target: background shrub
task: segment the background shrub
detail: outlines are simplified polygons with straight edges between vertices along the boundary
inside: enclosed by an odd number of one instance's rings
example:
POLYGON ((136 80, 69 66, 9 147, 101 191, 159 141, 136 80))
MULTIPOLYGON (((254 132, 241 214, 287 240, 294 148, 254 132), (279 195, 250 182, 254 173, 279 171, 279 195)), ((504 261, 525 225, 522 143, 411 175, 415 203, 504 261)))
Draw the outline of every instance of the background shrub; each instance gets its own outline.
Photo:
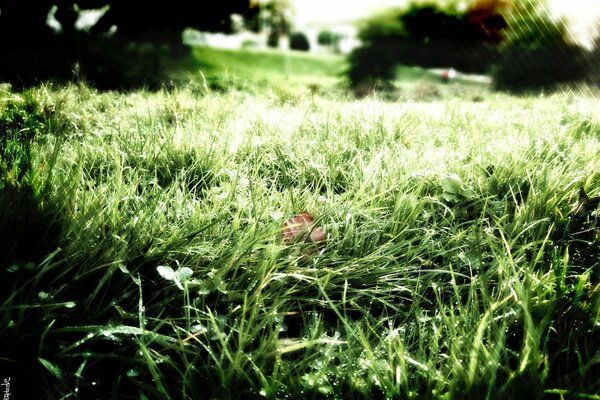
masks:
POLYGON ((551 46, 544 46, 530 50, 517 46, 510 46, 504 49, 502 61, 492 70, 494 89, 516 92, 525 92, 556 88, 559 84, 572 83, 585 79, 586 71, 586 51, 578 46, 566 44, 555 44, 551 46))
POLYGON ((334 52, 339 53, 340 51, 340 43, 341 35, 337 33, 328 30, 324 30, 319 32, 317 38, 317 42, 319 45, 326 46, 330 47, 334 52))
POLYGON ((368 81, 374 82, 392 80, 395 76, 398 59, 395 53, 396 44, 394 40, 382 40, 373 46, 365 46, 354 49, 349 56, 349 61, 350 67, 348 71, 348 76, 350 80, 354 85, 368 81))
POLYGON ((305 34, 301 32, 293 32, 290 36, 290 44, 289 42, 290 49, 303 51, 307 51, 310 49, 310 45, 308 40, 305 34))
POLYGON ((338 36, 332 32, 327 30, 323 30, 318 33, 317 40, 318 44, 325 46, 329 46, 334 44, 338 39, 338 36))

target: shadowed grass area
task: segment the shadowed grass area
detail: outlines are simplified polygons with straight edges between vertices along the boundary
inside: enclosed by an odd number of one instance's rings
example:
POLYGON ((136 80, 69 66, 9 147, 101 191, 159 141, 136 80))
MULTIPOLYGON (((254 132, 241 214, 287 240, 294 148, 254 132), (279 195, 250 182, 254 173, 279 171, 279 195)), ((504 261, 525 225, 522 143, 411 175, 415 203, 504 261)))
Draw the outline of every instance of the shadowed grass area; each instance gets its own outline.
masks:
MULTIPOLYGON (((3 288, 0 306, 0 364, 12 379, 11 391, 22 398, 275 398, 489 398, 596 398, 599 388, 600 277, 598 273, 596 211, 592 206, 574 217, 571 209, 583 186, 591 200, 599 195, 597 100, 569 95, 529 98, 490 95, 478 103, 460 99, 422 103, 382 102, 372 98, 347 103, 316 94, 298 93, 293 103, 282 101, 275 87, 253 95, 237 91, 198 93, 192 88, 126 94, 98 93, 82 85, 57 88, 46 86, 31 92, 40 107, 53 107, 54 116, 41 140, 32 142, 30 152, 33 190, 39 207, 61 229, 40 257, 22 258, 1 265, 3 288), (284 246, 279 230, 286 219, 307 208, 328 235, 327 245, 317 252, 302 243, 284 246)), ((3 107, 13 97, 22 94, 2 93, 3 107)))

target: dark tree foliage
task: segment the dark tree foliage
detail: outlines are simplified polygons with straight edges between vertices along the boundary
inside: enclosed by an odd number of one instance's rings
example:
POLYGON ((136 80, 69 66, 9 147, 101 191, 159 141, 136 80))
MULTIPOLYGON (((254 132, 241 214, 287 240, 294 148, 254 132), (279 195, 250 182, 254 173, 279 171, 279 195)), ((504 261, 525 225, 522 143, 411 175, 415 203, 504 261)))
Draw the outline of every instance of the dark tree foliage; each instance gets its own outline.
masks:
POLYGON ((18 88, 33 85, 48 79, 60 81, 83 77, 99 88, 118 89, 160 85, 163 60, 185 56, 188 50, 181 41, 181 32, 188 27, 206 31, 231 33, 232 28, 230 15, 234 13, 244 14, 253 12, 249 0, 230 0, 210 3, 210 8, 203 3, 180 0, 174 0, 168 3, 155 3, 138 0, 79 0, 0 0, 0 80, 9 82, 18 88), (108 10, 88 33, 75 30, 75 22, 79 15, 77 9, 97 9, 109 5, 108 10), (61 23, 61 32, 54 32, 47 24, 48 14, 54 4, 57 8, 54 16, 61 23), (117 28, 115 34, 107 35, 113 25, 117 28))
POLYGON ((562 85, 585 80, 588 69, 586 69, 587 52, 579 46, 564 44, 552 45, 529 49, 513 46, 505 49, 501 60, 495 67, 493 71, 493 81, 495 89, 519 93, 525 93, 547 89, 552 90, 562 85))
POLYGON ((317 40, 318 44, 326 46, 333 45, 334 45, 338 42, 340 38, 339 34, 326 30, 325 30, 318 32, 317 40))
POLYGON ((286 14, 286 12, 288 5, 285 1, 278 0, 274 0, 258 5, 252 5, 244 14, 244 24, 246 28, 254 32, 259 32, 265 29, 267 29, 277 35, 283 35, 289 32, 291 28, 291 22, 286 14))
POLYGON ((310 49, 310 45, 308 39, 305 34, 304 34, 300 32, 293 32, 290 36, 290 44, 289 42, 290 49, 303 51, 307 51, 310 49))
POLYGON ((279 35, 277 31, 271 30, 269 33, 267 40, 267 45, 272 48, 277 48, 279 45, 279 35))
POLYGON ((390 80, 394 78, 395 74, 395 69, 398 62, 396 54, 396 44, 394 40, 380 40, 376 46, 365 46, 355 49, 350 55, 350 61, 351 67, 348 72, 348 76, 351 82, 356 83, 361 83, 370 80, 390 80))
POLYGON ((51 0, 29 1, 22 1, 0 0, 0 30, 3 34, 7 33, 11 36, 3 36, 1 40, 21 40, 27 38, 28 36, 33 37, 40 35, 46 34, 51 30, 46 24, 47 15, 53 3, 51 0))
POLYGON ((496 44, 501 43, 505 38, 506 29, 509 25, 503 13, 509 9, 510 3, 506 0, 476 0, 472 5, 467 15, 468 22, 477 28, 484 39, 485 43, 496 44))
POLYGON ((339 53, 340 51, 340 41, 342 37, 339 33, 335 33, 331 31, 327 30, 323 30, 318 33, 317 40, 317 44, 324 46, 329 46, 334 52, 339 53))
MULTIPOLYGON (((249 0, 232 0, 213 2, 208 6, 201 2, 178 0, 171 1, 167 3, 156 3, 140 0, 122 0, 110 2, 110 8, 95 27, 95 31, 105 31, 113 25, 117 25, 119 33, 131 35, 139 35, 147 32, 160 31, 180 30, 186 27, 190 27, 204 31, 231 33, 230 15, 234 13, 244 14, 250 11, 249 0)), ((83 9, 99 8, 105 5, 107 1, 97 0, 83 0, 76 3, 83 9)))
POLYGON ((413 6, 400 18, 405 28, 413 39, 445 39, 468 40, 480 41, 483 39, 478 27, 467 22, 466 15, 455 15, 449 14, 441 10, 434 6, 413 6))

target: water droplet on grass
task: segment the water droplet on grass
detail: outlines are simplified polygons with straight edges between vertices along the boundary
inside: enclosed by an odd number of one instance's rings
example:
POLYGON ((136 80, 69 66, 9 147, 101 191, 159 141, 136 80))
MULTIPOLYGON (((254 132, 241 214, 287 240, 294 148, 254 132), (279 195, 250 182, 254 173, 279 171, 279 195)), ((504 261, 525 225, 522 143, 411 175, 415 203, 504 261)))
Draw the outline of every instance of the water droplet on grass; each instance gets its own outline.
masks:
POLYGON ((201 324, 195 324, 190 327, 191 333, 196 334, 204 334, 208 332, 208 328, 201 324))

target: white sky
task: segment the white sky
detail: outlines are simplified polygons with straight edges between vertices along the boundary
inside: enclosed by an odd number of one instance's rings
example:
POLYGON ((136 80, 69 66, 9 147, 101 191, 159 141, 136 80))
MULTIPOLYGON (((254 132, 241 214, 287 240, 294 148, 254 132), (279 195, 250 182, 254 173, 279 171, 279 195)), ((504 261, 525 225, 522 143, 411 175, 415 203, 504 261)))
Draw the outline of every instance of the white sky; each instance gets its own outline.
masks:
POLYGON ((552 0, 550 5, 555 16, 566 16, 568 23, 569 32, 574 41, 588 49, 592 49, 595 40, 600 34, 600 0, 552 0))
POLYGON ((292 0, 295 10, 295 16, 298 23, 325 23, 348 22, 362 18, 370 14, 379 9, 405 4, 408 0, 292 0))

